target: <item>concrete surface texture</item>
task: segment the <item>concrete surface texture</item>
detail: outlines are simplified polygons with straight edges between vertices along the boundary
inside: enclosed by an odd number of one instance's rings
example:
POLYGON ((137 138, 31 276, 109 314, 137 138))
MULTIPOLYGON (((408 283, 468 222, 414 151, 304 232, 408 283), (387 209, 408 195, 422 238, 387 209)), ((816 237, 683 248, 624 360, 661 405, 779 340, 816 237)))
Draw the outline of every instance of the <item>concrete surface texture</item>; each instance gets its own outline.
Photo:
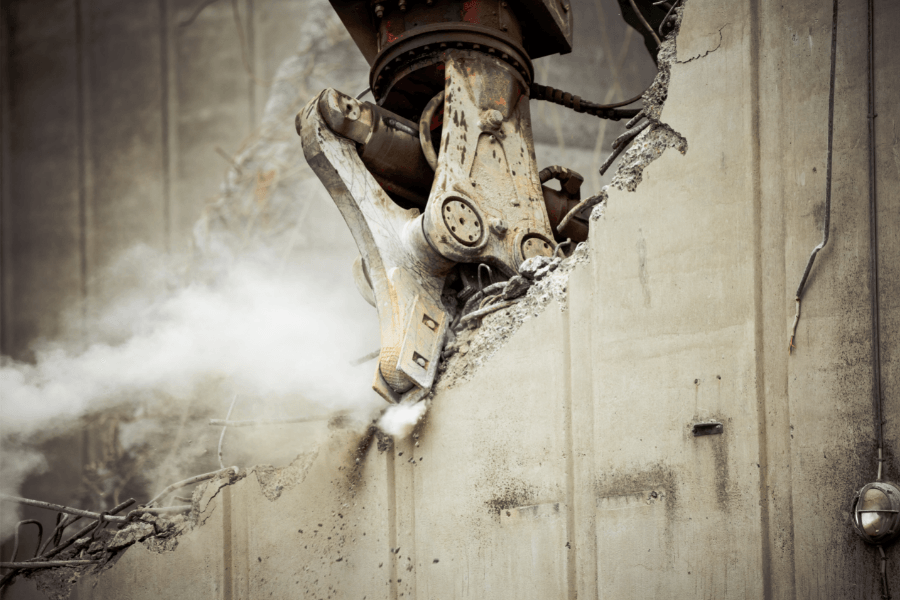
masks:
MULTIPOLYGON (((415 437, 389 445, 338 429, 311 460, 298 461, 280 476, 290 482, 273 501, 258 470, 232 485, 211 486, 197 502, 198 525, 169 552, 157 553, 136 544, 103 573, 79 578, 71 598, 88 599, 309 597, 314 598, 879 598, 878 553, 859 539, 849 524, 852 493, 876 477, 867 137, 866 2, 841 1, 838 16, 831 241, 818 256, 806 290, 794 353, 787 353, 796 286, 812 248, 821 240, 824 209, 832 4, 810 0, 780 4, 686 0, 662 121, 687 140, 686 155, 670 150, 646 167, 635 193, 610 188, 605 210, 592 224, 588 260, 571 271, 565 304, 555 302, 523 324, 494 356, 472 361, 469 376, 439 387, 415 437), (692 424, 714 420, 724 424, 723 434, 693 437, 692 424)), ((900 336, 900 166, 895 125, 900 116, 894 61, 900 42, 886 24, 900 22, 900 3, 875 0, 876 179, 886 479, 899 480, 900 336)), ((900 590, 900 553, 888 547, 889 579, 895 594, 900 590)))

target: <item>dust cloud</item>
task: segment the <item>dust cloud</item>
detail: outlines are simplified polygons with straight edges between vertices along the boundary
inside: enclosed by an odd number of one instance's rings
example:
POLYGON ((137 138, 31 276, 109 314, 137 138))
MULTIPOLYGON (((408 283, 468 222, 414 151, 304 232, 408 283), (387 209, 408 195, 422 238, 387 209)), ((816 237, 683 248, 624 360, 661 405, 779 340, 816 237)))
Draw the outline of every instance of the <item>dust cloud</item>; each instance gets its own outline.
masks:
MULTIPOLYGON (((288 417, 349 412, 368 423, 385 404, 371 389, 372 365, 352 366, 350 361, 378 347, 376 312, 348 287, 349 265, 325 256, 287 267, 279 258, 261 252, 215 269, 213 276, 185 278, 174 260, 147 247, 135 247, 119 259, 104 276, 106 286, 118 290, 105 306, 93 308, 87 317, 86 341, 58 340, 36 348, 34 363, 17 362, 5 357, 0 364, 0 428, 2 493, 16 494, 26 474, 47 466, 35 444, 81 425, 80 417, 101 411, 130 410, 133 417, 120 433, 126 448, 173 434, 155 420, 140 416, 177 414, 181 406, 192 405, 193 409, 223 418, 234 395, 242 401, 233 418, 288 417)), ((179 451, 183 464, 173 464, 155 485, 177 476, 190 460, 205 456, 212 467, 216 448, 207 443, 195 453, 179 451)), ((254 446, 265 446, 270 430, 256 429, 250 434, 254 446)), ((9 510, 4 506, 3 534, 10 533, 9 510)), ((184 445, 192 443, 198 435, 182 435, 184 445)))

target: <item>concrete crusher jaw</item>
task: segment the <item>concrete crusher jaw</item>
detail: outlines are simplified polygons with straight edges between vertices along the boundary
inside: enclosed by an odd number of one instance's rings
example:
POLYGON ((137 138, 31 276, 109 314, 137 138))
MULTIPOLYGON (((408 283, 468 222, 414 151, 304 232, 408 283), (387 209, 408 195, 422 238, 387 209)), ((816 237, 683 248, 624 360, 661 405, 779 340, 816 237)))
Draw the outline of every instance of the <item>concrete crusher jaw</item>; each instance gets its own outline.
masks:
POLYGON ((533 67, 522 41, 523 25, 552 29, 535 51, 545 54, 570 51, 571 18, 561 13, 556 1, 522 2, 515 13, 505 2, 467 2, 448 0, 385 2, 331 0, 333 5, 372 66, 372 91, 378 103, 363 102, 329 88, 312 99, 296 119, 306 159, 337 204, 362 254, 354 272, 363 292, 377 308, 381 334, 381 350, 373 388, 389 402, 416 402, 431 390, 452 315, 442 300, 448 278, 459 265, 486 265, 504 278, 513 277, 524 260, 537 255, 552 256, 558 236, 547 210, 558 203, 559 192, 546 198, 535 160, 528 99, 533 67), (537 24, 534 17, 542 11, 555 16, 537 24))

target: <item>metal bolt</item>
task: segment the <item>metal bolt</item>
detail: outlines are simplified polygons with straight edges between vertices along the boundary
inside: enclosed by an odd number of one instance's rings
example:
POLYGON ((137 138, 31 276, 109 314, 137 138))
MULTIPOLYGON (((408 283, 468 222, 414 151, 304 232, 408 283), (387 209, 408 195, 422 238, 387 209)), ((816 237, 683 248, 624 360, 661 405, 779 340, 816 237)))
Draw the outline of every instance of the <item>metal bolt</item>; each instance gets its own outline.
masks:
POLYGON ((486 127, 493 130, 497 130, 503 122, 503 115, 499 110, 493 109, 489 109, 483 115, 483 122, 486 127))
POLYGON ((420 366, 424 368, 426 364, 426 362, 424 358, 420 357, 417 360, 416 358, 416 363, 420 366))
POLYGON ((425 321, 426 326, 432 329, 435 329, 436 325, 436 323, 430 319, 425 321))
POLYGON ((406 5, 406 0, 399 0, 399 7, 401 11, 406 11, 407 6, 406 5))
POLYGON ((384 11, 384 6, 380 4, 376 4, 375 7, 375 13, 376 17, 380 19, 383 17, 384 11))

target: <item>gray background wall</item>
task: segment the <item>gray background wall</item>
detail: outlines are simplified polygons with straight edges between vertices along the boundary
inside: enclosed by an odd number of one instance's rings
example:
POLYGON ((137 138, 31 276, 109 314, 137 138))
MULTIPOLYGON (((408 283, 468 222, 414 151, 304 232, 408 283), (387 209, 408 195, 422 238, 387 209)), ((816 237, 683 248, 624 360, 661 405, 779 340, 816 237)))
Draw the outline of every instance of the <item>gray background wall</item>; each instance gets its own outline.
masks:
MULTIPOLYGON (((258 126, 277 66, 307 42, 298 33, 311 4, 325 4, 325 0, 220 0, 207 5, 201 0, 110 1, 98 0, 4 0, 2 33, 3 113, 2 156, 3 263, 1 341, 3 355, 28 359, 32 342, 61 334, 59 311, 105 293, 98 275, 108 261, 137 242, 174 253, 188 249, 191 230, 206 204, 215 199, 230 159, 239 152, 258 126)), ((636 95, 652 81, 655 70, 639 36, 621 21, 615 0, 582 0, 576 3, 576 50, 570 55, 538 61, 539 80, 598 101, 615 101, 636 95)), ((535 106, 536 139, 545 146, 541 158, 582 169, 589 186, 601 185, 595 172, 622 126, 546 105, 535 106)), ((352 45, 338 23, 319 34, 352 45)), ((365 61, 354 51, 355 64, 334 65, 336 69, 359 70, 365 61)), ((360 92, 368 83, 362 78, 348 93, 360 92)))

